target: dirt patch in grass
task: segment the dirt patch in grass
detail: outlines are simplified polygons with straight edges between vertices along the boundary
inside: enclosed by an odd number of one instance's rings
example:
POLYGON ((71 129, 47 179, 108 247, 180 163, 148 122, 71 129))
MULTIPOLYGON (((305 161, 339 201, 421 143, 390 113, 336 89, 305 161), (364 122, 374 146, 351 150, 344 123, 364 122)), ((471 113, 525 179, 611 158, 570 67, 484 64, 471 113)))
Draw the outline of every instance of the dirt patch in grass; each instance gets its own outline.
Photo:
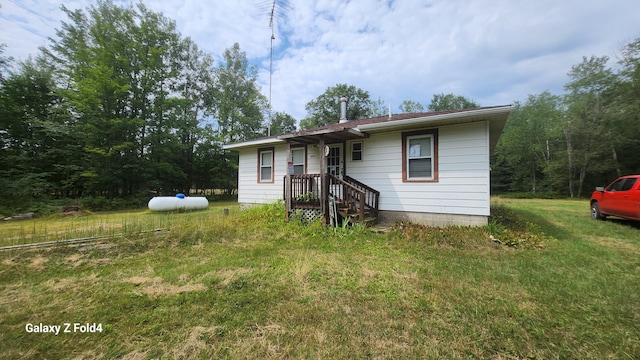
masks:
POLYGON ((74 254, 65 258, 64 260, 68 263, 75 268, 76 268, 83 264, 84 263, 83 259, 82 261, 83 255, 79 254, 74 254))
POLYGON ((216 336, 216 334, 220 331, 220 327, 207 327, 197 326, 192 328, 185 340, 176 347, 170 350, 173 358, 180 359, 196 358, 202 350, 209 348, 212 344, 207 344, 207 340, 216 336))
POLYGON ((141 291, 145 294, 151 297, 154 297, 166 295, 175 295, 188 292, 202 291, 206 290, 206 286, 200 283, 192 284, 188 284, 180 286, 165 283, 161 277, 156 277, 152 278, 140 276, 136 276, 125 279, 124 281, 138 286, 145 285, 141 291))
POLYGON ((108 264, 112 262, 112 260, 108 258, 101 258, 97 259, 91 259, 87 261, 88 264, 93 265, 103 265, 108 264))
POLYGON ((14 303, 19 303, 23 301, 27 300, 32 296, 32 291, 26 288, 24 284, 21 282, 14 284, 5 286, 2 291, 2 296, 0 296, 0 306, 3 306, 14 303))
POLYGON ((222 279, 217 285, 217 288, 222 288, 227 287, 230 283, 236 279, 241 276, 246 276, 252 273, 254 269, 248 268, 237 268, 235 269, 225 269, 214 272, 213 271, 213 275, 222 279))
POLYGON ((89 350, 81 352, 71 359, 75 360, 90 359, 96 360, 103 359, 105 358, 104 354, 96 354, 96 352, 89 350))
POLYGON ((95 266, 104 265, 112 262, 112 259, 108 258, 87 259, 86 255, 80 254, 73 254, 64 258, 64 262, 68 264, 73 268, 77 268, 84 264, 90 265, 91 266, 95 266))
POLYGON ((72 278, 60 278, 62 279, 54 278, 56 279, 51 279, 43 283, 49 290, 57 292, 62 291, 66 291, 72 289, 77 288, 77 281, 72 278))
POLYGON ((13 266, 17 265, 17 263, 14 258, 3 259, 2 264, 5 266, 13 266))
POLYGON ((147 287, 143 289, 143 293, 144 293, 151 297, 154 297, 166 295, 175 295, 188 292, 202 291, 206 290, 206 286, 198 283, 199 284, 191 284, 180 286, 173 285, 167 284, 161 284, 157 286, 153 286, 147 287))
POLYGON ((147 359, 150 351, 149 350, 145 351, 141 351, 137 350, 123 356, 122 359, 125 360, 140 360, 147 359))
POLYGON ((38 257, 33 258, 31 262, 28 266, 28 268, 36 270, 41 270, 45 268, 45 264, 46 264, 48 260, 49 259, 44 257, 41 255, 36 256, 38 257))

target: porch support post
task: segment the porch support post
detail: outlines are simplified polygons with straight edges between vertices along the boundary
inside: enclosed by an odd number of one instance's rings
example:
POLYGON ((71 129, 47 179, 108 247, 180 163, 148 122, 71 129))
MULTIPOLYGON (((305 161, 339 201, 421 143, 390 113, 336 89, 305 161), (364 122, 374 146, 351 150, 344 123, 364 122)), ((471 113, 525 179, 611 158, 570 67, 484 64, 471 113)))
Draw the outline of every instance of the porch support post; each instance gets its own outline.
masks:
POLYGON ((291 145, 290 140, 286 140, 285 151, 286 172, 284 184, 285 188, 285 199, 286 219, 288 220, 291 212, 292 200, 292 190, 291 175, 289 169, 289 165, 291 161, 291 145))
POLYGON ((325 225, 329 223, 327 218, 328 214, 327 208, 328 200, 328 179, 326 175, 326 167, 325 150, 325 146, 324 135, 321 135, 319 140, 320 170, 321 186, 322 184, 320 204, 321 202, 321 210, 325 225))

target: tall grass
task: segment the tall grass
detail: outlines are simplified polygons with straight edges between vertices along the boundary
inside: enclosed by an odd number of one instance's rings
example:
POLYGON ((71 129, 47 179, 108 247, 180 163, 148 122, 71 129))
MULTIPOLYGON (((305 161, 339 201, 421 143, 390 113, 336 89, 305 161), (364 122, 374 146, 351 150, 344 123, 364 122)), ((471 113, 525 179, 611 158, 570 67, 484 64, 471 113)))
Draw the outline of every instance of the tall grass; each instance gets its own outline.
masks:
POLYGON ((283 206, 272 205, 226 216, 214 211, 175 215, 169 232, 160 235, 134 234, 85 249, 67 247, 0 253, 0 342, 3 348, 0 358, 345 358, 383 358, 604 359, 632 359, 640 357, 640 270, 637 259, 640 252, 638 229, 626 222, 590 220, 587 203, 552 200, 497 200, 507 218, 487 228, 425 228, 406 223, 385 234, 374 234, 363 228, 334 230, 315 223, 285 222, 283 206), (70 322, 102 323, 104 332, 56 335, 25 333, 25 323, 51 324, 70 322), (529 222, 545 246, 512 246, 490 240, 494 230, 518 234, 529 222))
POLYGON ((0 246, 34 243, 40 242, 111 236, 124 236, 161 229, 168 229, 182 222, 201 222, 213 214, 220 215, 223 207, 232 208, 237 211, 237 203, 213 203, 208 210, 190 212, 186 211, 164 212, 154 212, 147 210, 138 210, 119 212, 92 213, 88 212, 67 216, 63 214, 56 214, 40 218, 16 221, 7 221, 0 223, 0 246))

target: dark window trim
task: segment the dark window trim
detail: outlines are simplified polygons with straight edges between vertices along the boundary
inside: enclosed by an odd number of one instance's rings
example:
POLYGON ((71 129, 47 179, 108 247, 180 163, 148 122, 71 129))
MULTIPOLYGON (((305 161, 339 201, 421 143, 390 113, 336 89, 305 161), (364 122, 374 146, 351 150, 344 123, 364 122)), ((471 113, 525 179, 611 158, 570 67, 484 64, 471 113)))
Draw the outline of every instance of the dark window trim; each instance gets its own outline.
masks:
POLYGON ((275 160, 274 162, 275 156, 275 147, 267 147, 265 148, 258 148, 257 153, 257 182, 265 184, 266 183, 274 183, 274 179, 275 160), (261 180, 261 153, 271 151, 271 180, 261 180))
POLYGON ((439 161, 438 152, 438 129, 431 129, 427 130, 423 130, 407 132, 402 132, 402 174, 403 182, 414 182, 423 183, 438 182, 439 178, 438 165, 439 161), (408 177, 407 160, 407 137, 420 136, 422 135, 433 135, 433 152, 432 156, 433 162, 433 175, 431 179, 412 179, 408 177))
POLYGON ((363 141, 359 140, 357 141, 352 141, 350 145, 351 155, 351 160, 352 162, 363 161, 363 155, 364 145, 363 141), (358 151, 360 154, 360 159, 354 159, 354 144, 360 144, 360 150, 358 151))

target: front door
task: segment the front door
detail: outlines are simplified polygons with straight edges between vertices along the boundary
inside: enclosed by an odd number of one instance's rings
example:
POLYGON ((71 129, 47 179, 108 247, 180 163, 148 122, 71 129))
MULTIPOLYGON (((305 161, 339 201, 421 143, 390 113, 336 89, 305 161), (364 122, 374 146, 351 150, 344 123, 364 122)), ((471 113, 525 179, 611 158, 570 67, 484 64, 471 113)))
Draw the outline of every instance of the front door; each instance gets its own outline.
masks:
POLYGON ((333 144, 328 146, 329 151, 326 156, 327 168, 327 173, 335 176, 341 179, 343 174, 342 149, 343 149, 342 144, 333 144))
MULTIPOLYGON (((326 154, 327 173, 339 178, 342 179, 343 172, 342 153, 342 144, 332 144, 328 146, 328 151, 326 154)), ((337 184, 331 184, 329 190, 331 195, 335 197, 340 201, 343 199, 342 192, 343 189, 341 185, 337 184)))

